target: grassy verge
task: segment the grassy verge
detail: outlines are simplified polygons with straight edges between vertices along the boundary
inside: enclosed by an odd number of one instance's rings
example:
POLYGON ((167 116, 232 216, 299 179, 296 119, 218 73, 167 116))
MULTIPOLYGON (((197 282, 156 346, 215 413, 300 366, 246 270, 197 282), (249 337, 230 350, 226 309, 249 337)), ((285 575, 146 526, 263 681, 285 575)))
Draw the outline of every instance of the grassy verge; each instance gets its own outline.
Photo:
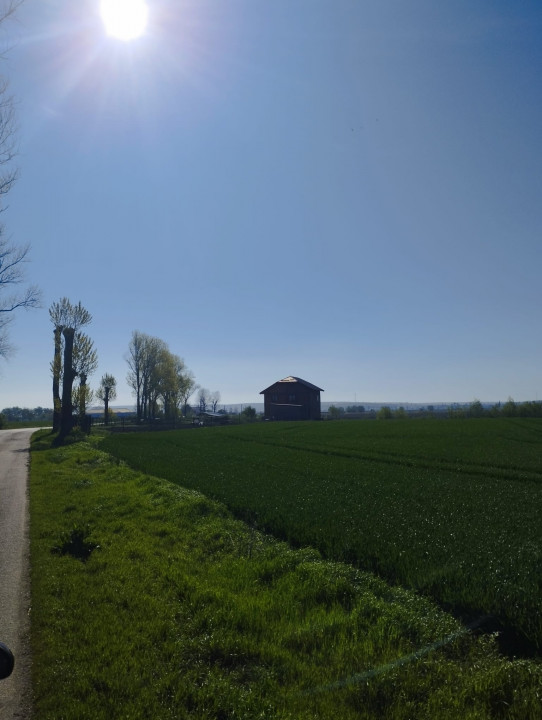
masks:
POLYGON ((98 437, 63 448, 51 448, 50 436, 42 432, 34 438, 31 468, 32 634, 36 717, 40 720, 117 720, 143 718, 240 718, 343 719, 354 718, 539 718, 542 670, 535 662, 506 660, 498 656, 493 638, 474 636, 429 601, 342 564, 323 561, 314 549, 294 550, 233 519, 225 508, 197 493, 133 471, 100 450, 98 437))

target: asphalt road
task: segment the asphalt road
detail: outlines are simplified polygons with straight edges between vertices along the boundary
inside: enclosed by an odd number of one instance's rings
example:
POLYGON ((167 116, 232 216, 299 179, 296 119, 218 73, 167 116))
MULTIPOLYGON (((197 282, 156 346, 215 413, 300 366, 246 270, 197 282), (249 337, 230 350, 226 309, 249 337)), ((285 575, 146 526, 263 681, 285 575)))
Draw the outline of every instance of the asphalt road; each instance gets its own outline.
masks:
POLYGON ((0 640, 10 647, 15 655, 15 668, 11 677, 0 681, 0 719, 5 720, 27 720, 31 717, 30 648, 29 643, 30 607, 29 555, 28 482, 29 444, 33 429, 0 430, 0 640))

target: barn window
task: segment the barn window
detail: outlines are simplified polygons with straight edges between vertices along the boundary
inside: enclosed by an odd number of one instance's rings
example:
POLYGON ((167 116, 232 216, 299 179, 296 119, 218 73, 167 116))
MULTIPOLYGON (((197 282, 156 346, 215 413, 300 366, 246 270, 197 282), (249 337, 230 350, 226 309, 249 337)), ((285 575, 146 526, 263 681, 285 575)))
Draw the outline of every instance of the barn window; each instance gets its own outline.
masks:
POLYGON ((272 394, 271 397, 272 402, 278 402, 278 395, 275 393, 276 394, 272 394))
POLYGON ((296 395, 292 393, 292 394, 289 395, 289 402, 294 402, 296 399, 296 395))

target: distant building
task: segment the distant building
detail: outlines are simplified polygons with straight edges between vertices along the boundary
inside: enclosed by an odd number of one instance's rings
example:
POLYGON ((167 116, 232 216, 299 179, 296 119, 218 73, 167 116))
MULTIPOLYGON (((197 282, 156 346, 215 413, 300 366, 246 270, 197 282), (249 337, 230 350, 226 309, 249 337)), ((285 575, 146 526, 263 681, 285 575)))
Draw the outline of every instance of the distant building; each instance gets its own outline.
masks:
POLYGON ((298 377, 290 376, 275 383, 261 392, 264 396, 264 415, 266 419, 283 420, 321 420, 321 409, 320 394, 324 390, 298 377))

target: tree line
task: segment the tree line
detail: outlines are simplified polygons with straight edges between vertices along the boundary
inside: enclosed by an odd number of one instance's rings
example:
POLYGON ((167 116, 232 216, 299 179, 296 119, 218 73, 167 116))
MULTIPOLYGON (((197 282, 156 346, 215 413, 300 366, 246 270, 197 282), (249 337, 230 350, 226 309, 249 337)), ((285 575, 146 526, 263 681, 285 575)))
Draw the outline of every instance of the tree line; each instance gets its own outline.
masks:
POLYGON ((484 406, 479 400, 475 400, 467 406, 452 406, 448 408, 448 414, 450 418, 481 417, 542 417, 542 402, 536 401, 515 402, 511 397, 504 403, 499 403, 489 406, 484 406))
MULTIPOLYGON (((104 417, 106 425, 109 418, 109 404, 116 396, 117 381, 113 375, 106 373, 101 378, 98 389, 94 392, 89 388, 88 379, 98 368, 98 356, 92 340, 83 330, 92 322, 92 315, 80 303, 74 304, 65 297, 49 307, 49 314, 53 327, 53 338, 54 350, 51 365, 53 401, 53 430, 58 431, 61 437, 66 435, 77 422, 82 428, 86 421, 86 409, 94 397, 104 403, 104 417)), ((187 406, 190 397, 198 387, 193 374, 186 366, 183 358, 171 352, 166 342, 158 338, 139 331, 133 331, 125 358, 128 365, 127 381, 136 399, 137 421, 152 421, 159 416, 168 421, 175 421, 187 406)), ((218 392, 212 393, 200 387, 199 408, 215 408, 221 396, 218 392)))
POLYGON ((504 403, 488 404, 484 405, 480 400, 475 400, 468 404, 461 405, 455 404, 437 411, 434 406, 430 405, 409 410, 402 406, 394 408, 385 404, 377 410, 366 411, 364 406, 350 406, 346 408, 339 406, 331 405, 328 409, 328 416, 332 419, 342 419, 348 414, 363 414, 368 418, 374 418, 378 420, 385 420, 415 418, 447 417, 452 419, 490 417, 542 417, 542 402, 536 401, 515 402, 511 397, 504 403))
POLYGON ((175 421, 182 413, 182 409, 187 407, 189 398, 197 388, 193 373, 187 368, 183 359, 170 351, 167 343, 160 339, 139 331, 133 331, 126 357, 129 369, 127 377, 127 382, 133 393, 136 400, 136 413, 138 422, 155 420, 158 415, 163 416, 166 421, 175 421))
POLYGON ((446 417, 453 419, 490 417, 542 417, 542 402, 534 401, 529 401, 517 403, 511 397, 504 403, 498 403, 491 405, 484 405, 479 399, 465 405, 452 405, 440 412, 435 412, 432 406, 428 406, 426 411, 421 409, 410 412, 401 407, 394 409, 388 406, 383 406, 376 412, 376 418, 382 420, 422 417, 446 417))
POLYGON ((0 414, 7 422, 28 422, 32 421, 45 422, 52 422, 53 412, 52 408, 44 408, 40 406, 33 408, 22 408, 17 406, 1 409, 0 414))

